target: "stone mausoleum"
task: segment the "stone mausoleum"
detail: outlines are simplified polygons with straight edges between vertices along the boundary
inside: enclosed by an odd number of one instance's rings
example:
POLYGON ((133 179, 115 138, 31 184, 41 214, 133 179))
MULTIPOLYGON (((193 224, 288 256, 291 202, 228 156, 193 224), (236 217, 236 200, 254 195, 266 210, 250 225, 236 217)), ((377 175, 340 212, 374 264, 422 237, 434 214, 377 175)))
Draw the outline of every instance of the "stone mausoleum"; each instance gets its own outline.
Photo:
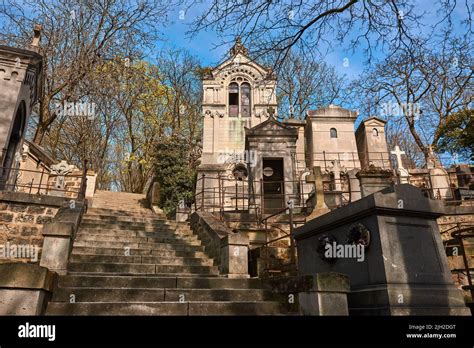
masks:
POLYGON ((277 80, 270 68, 262 66, 250 58, 246 49, 238 39, 230 50, 229 57, 216 67, 209 70, 203 81, 203 146, 201 162, 198 172, 198 182, 196 192, 202 199, 198 202, 213 210, 223 206, 247 209, 253 206, 262 206, 261 201, 267 201, 267 207, 275 209, 285 206, 286 200, 296 200, 302 206, 311 194, 305 191, 306 178, 311 174, 314 167, 320 167, 327 185, 338 191, 353 191, 352 201, 360 190, 359 184, 350 186, 349 181, 344 175, 351 171, 349 177, 355 178, 357 171, 372 166, 388 170, 392 169, 384 131, 385 121, 376 117, 371 117, 361 122, 355 133, 354 126, 359 113, 333 105, 315 110, 308 110, 305 121, 279 114, 275 91, 277 80))

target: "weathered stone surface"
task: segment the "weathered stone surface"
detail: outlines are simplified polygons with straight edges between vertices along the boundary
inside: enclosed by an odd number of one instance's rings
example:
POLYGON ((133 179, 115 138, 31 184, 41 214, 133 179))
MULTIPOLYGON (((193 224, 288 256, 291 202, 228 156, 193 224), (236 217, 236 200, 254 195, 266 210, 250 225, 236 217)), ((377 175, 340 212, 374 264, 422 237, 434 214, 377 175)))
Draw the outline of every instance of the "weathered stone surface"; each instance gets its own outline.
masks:
POLYGON ((26 223, 30 223, 34 222, 35 217, 33 216, 35 215, 24 214, 20 214, 15 218, 15 222, 26 223))
POLYGON ((13 214, 5 213, 1 212, 3 213, 0 213, 0 221, 3 222, 11 222, 13 219, 13 214))
POLYGON ((10 203, 9 206, 9 210, 13 212, 26 212, 26 211, 28 207, 27 205, 21 204, 10 203))
POLYGON ((454 288, 436 220, 445 211, 441 202, 427 199, 420 190, 410 185, 399 185, 374 194, 324 215, 295 230, 295 238, 297 243, 299 268, 300 274, 312 274, 322 272, 338 272, 346 274, 350 277, 351 289, 349 296, 349 308, 353 314, 367 314, 416 313, 439 315, 446 314, 452 310, 467 314, 468 310, 463 305, 461 293, 454 288), (321 236, 331 235, 340 243, 344 243, 355 224, 362 224, 370 233, 370 243, 364 254, 364 261, 358 262, 356 258, 339 258, 332 262, 325 261, 317 251, 321 236), (401 295, 397 298, 391 298, 391 293, 401 295), (452 302, 446 303, 445 298, 452 298, 452 302))
POLYGON ((47 269, 47 268, 36 265, 24 263, 9 263, 0 265, 0 288, 36 289, 42 290, 51 291, 54 283, 54 274, 47 269))
POLYGON ((0 315, 26 315, 30 316, 35 315, 40 315, 43 313, 46 300, 47 297, 44 291, 40 290, 18 289, 4 289, 0 288, 0 315))
POLYGON ((248 266, 248 258, 249 240, 247 236, 242 234, 232 234, 225 237, 221 240, 221 246, 220 272, 230 277, 241 277, 245 278, 249 277, 248 266))
MULTIPOLYGON (((79 223, 85 209, 85 205, 81 202, 78 202, 74 209, 69 206, 60 208, 58 212, 54 218, 54 222, 52 222, 45 224, 43 231, 44 238, 43 249, 40 265, 44 266, 61 274, 65 274, 67 271, 67 265, 72 247, 72 241, 79 226, 79 223)), ((49 217, 43 217, 46 218, 52 219, 49 217)))
MULTIPOLYGON (((76 236, 71 258, 68 264, 69 273, 59 277, 58 289, 48 307, 47 315, 69 315, 173 315, 214 314, 218 315, 233 314, 297 314, 297 304, 288 305, 287 299, 266 289, 258 279, 233 279, 221 277, 213 261, 202 251, 204 248, 186 223, 180 224, 154 216, 130 216, 117 213, 97 211, 93 208, 83 217, 80 229, 76 236), (157 220, 161 220, 160 228, 147 232, 144 228, 152 223, 157 225, 157 220), (115 229, 117 222, 127 224, 127 229, 115 229), (76 303, 69 303, 71 294, 75 295, 76 303), (93 220, 99 222, 92 227, 89 222, 93 220), (163 243, 151 243, 160 239, 163 243), (190 303, 194 303, 194 307, 190 310, 190 303)), ((245 246, 246 239, 231 232, 222 244, 226 248, 245 246)), ((217 237, 219 250, 222 238, 217 237)), ((46 246, 49 237, 45 239, 45 248, 52 249, 46 246)), ((58 236, 52 236, 55 240, 59 240, 58 236)), ((214 220, 211 224, 219 225, 214 220)))
POLYGON ((28 206, 27 212, 30 213, 39 214, 43 214, 45 212, 46 208, 47 207, 41 206, 28 206))
POLYGON ((38 216, 36 219, 36 223, 39 224, 43 224, 51 222, 53 219, 53 217, 49 216, 38 216))
MULTIPOLYGON (((64 200, 51 199, 46 196, 36 195, 31 195, 21 192, 12 192, 0 191, 0 203, 6 210, 0 213, 0 243, 10 242, 11 244, 22 245, 35 245, 39 247, 39 251, 41 254, 41 247, 43 243, 42 228, 44 222, 51 220, 58 210, 59 206, 64 203, 64 200), (48 209, 51 215, 45 214, 48 209)), ((30 262, 38 262, 32 259, 26 259, 16 258, 15 261, 30 262)), ((12 262, 10 258, 7 262, 12 262)))

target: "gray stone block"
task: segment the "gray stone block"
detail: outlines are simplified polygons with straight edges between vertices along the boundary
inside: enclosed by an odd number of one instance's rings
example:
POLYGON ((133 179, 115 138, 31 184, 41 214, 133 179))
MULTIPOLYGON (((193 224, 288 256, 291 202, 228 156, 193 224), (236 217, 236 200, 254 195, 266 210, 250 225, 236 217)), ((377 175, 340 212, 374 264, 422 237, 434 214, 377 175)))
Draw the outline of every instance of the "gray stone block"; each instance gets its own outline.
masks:
POLYGON ((383 190, 317 218, 294 231, 298 252, 299 273, 304 274, 312 274, 324 272, 336 272, 346 274, 350 277, 349 311, 354 314, 410 314, 419 313, 437 315, 452 313, 470 314, 465 305, 460 291, 455 289, 448 266, 436 219, 443 214, 444 208, 442 203, 425 198, 420 190, 410 185, 397 185, 383 190), (359 224, 368 230, 370 235, 370 244, 364 250, 364 259, 361 263, 352 257, 338 258, 331 261, 325 260, 319 248, 324 238, 332 237, 340 244, 345 245, 353 228, 359 224))
POLYGON ((0 264, 0 315, 42 315, 54 286, 55 274, 51 272, 46 268, 34 264, 20 263, 13 263, 9 264, 0 264))

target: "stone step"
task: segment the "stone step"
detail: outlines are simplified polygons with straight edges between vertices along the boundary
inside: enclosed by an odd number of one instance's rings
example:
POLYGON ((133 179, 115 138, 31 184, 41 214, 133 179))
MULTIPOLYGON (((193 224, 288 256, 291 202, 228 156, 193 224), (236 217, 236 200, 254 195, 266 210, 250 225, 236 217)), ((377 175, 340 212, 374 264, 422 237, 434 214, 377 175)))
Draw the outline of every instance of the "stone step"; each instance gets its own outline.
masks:
POLYGON ((149 224, 145 225, 125 224, 117 224, 97 223, 81 222, 81 228, 90 229, 120 230, 139 231, 151 232, 168 231, 191 231, 188 225, 175 226, 168 224, 149 224))
POLYGON ((102 263, 122 263, 145 264, 168 265, 200 266, 213 266, 213 260, 206 258, 195 258, 173 257, 142 256, 124 256, 102 255, 90 255, 84 254, 82 255, 72 254, 69 261, 79 263, 83 262, 102 263))
POLYGON ((184 239, 182 238, 175 238, 153 237, 137 237, 129 236, 129 237, 94 234, 82 233, 77 233, 75 241, 89 241, 112 242, 141 243, 166 243, 184 245, 196 246, 200 246, 201 242, 196 238, 197 237, 184 239))
MULTIPOLYGON (((167 302, 214 301, 244 301, 248 302, 269 301, 276 301, 278 296, 270 291, 258 289, 152 289, 130 288, 84 288, 59 288, 55 290, 52 300, 54 302, 105 302, 111 303, 122 302, 132 303, 135 302, 159 302, 163 301, 167 302)), ((280 297, 281 302, 287 299, 280 297)))
POLYGON ((220 274, 214 274, 202 273, 204 274, 196 273, 183 273, 185 272, 169 273, 171 272, 163 273, 150 274, 148 273, 144 274, 140 273, 130 273, 124 272, 126 273, 114 272, 82 272, 68 271, 68 274, 72 275, 95 276, 135 276, 158 277, 163 277, 163 278, 167 277, 174 278, 179 277, 194 278, 198 278, 202 277, 206 278, 211 277, 220 277, 220 274))
POLYGON ((138 226, 144 226, 155 225, 160 226, 164 225, 176 227, 179 226, 189 226, 187 222, 178 222, 173 220, 145 218, 146 219, 134 221, 130 219, 122 220, 115 219, 109 218, 101 218, 84 215, 82 221, 83 223, 94 224, 119 225, 124 225, 129 226, 127 225, 138 226))
POLYGON ((70 274, 58 277, 58 287, 92 287, 99 288, 103 287, 112 288, 173 288, 216 289, 261 289, 264 285, 260 280, 255 278, 234 279, 230 278, 204 277, 200 278, 179 276, 175 277, 168 276, 164 277, 156 276, 143 276, 97 275, 70 274))
POLYGON ((128 222, 135 223, 133 222, 140 223, 167 223, 182 224, 186 223, 181 223, 171 220, 166 219, 166 217, 158 216, 139 216, 117 215, 112 215, 90 214, 88 213, 83 216, 84 220, 88 222, 102 221, 107 222, 128 222))
POLYGON ((86 216, 97 216, 97 215, 101 216, 120 217, 118 216, 140 217, 161 218, 165 214, 158 214, 154 212, 150 209, 126 210, 120 209, 116 209, 98 208, 92 207, 87 210, 86 216))
POLYGON ((95 229, 79 228, 78 233, 98 235, 122 236, 127 237, 127 236, 148 237, 173 237, 187 239, 185 238, 190 238, 194 239, 198 237, 190 230, 172 230, 172 231, 164 229, 160 231, 149 232, 145 231, 137 230, 125 230, 103 229, 95 229))
POLYGON ((218 275, 218 271, 217 267, 213 266, 164 265, 146 264, 115 263, 101 263, 69 262, 67 267, 68 271, 75 272, 104 273, 127 274, 151 274, 174 273, 186 273, 218 275))
POLYGON ((118 242, 116 241, 84 241, 80 240, 74 242, 74 247, 85 247, 108 248, 119 248, 142 249, 165 250, 188 251, 204 251, 204 247, 197 245, 190 245, 174 243, 147 243, 149 242, 141 243, 118 242))
POLYGON ((220 316, 227 315, 282 315, 295 314, 297 309, 295 305, 291 306, 285 303, 273 302, 188 302, 184 303, 176 302, 154 302, 132 303, 70 303, 50 302, 46 311, 46 315, 138 315, 142 316, 147 315, 177 315, 181 316, 190 315, 216 315, 220 316))
POLYGON ((129 249, 119 248, 107 248, 87 247, 79 246, 75 245, 72 252, 72 255, 81 255, 85 254, 94 255, 98 255, 125 256, 127 251, 127 255, 134 256, 142 256, 146 255, 150 256, 167 257, 174 257, 197 258, 207 258, 207 255, 202 251, 157 250, 149 249, 139 249, 133 248, 129 249))

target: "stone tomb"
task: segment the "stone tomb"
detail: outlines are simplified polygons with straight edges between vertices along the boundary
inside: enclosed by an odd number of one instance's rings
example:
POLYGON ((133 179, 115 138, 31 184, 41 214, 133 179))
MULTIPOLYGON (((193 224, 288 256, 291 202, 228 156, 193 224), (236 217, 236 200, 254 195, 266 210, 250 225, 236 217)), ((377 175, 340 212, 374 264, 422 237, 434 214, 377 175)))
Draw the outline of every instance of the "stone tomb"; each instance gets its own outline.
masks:
POLYGON ((298 253, 299 273, 303 275, 327 272, 336 272, 349 275, 352 291, 348 294, 349 310, 351 315, 469 315, 469 311, 464 302, 461 292, 454 287, 451 277, 436 220, 444 211, 441 203, 424 197, 421 190, 407 184, 391 187, 312 220, 294 232, 298 253), (323 255, 327 244, 331 244, 335 242, 339 244, 360 244, 365 245, 363 262, 357 261, 357 257, 328 259, 323 255))

